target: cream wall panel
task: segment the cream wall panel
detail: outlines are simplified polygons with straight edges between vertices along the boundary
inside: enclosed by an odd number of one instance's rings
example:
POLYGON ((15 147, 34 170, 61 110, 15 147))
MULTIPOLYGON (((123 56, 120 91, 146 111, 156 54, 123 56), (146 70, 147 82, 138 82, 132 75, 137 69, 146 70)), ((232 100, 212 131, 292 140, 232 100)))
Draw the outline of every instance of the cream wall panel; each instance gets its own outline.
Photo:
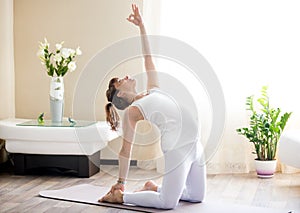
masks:
POLYGON ((0 3, 0 63, 0 119, 2 119, 10 117, 14 117, 15 110, 14 81, 14 71, 13 48, 13 1, 9 0, 1 0, 0 3))

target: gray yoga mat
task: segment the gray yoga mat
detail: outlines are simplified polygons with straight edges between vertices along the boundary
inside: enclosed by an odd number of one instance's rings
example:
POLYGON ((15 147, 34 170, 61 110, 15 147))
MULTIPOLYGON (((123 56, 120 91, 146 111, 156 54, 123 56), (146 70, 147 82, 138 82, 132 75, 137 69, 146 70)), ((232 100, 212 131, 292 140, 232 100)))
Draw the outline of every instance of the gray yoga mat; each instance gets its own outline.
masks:
POLYGON ((235 205, 229 204, 208 202, 198 203, 180 202, 176 209, 167 211, 167 210, 158 209, 141 207, 127 204, 122 204, 100 203, 97 200, 108 192, 110 188, 87 184, 82 184, 74 186, 57 190, 50 190, 40 191, 39 195, 46 198, 56 199, 60 200, 76 202, 90 204, 114 208, 130 210, 145 212, 174 212, 205 213, 222 213, 231 212, 256 213, 288 213, 288 210, 278 209, 273 209, 256 207, 239 205, 233 204, 235 205))

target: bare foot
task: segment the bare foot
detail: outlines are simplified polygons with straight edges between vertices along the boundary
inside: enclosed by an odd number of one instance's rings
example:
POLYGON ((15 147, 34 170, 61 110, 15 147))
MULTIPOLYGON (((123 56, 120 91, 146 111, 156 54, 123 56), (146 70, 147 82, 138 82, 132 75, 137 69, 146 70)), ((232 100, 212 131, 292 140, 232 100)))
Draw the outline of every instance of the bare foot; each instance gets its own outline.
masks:
POLYGON ((112 193, 110 192, 104 196, 100 199, 99 198, 98 202, 102 202, 117 203, 123 203, 123 194, 121 190, 114 190, 112 193))
POLYGON ((154 182, 150 180, 151 181, 147 181, 144 185, 142 189, 138 190, 136 190, 136 192, 143 191, 157 191, 158 185, 154 183, 154 182))

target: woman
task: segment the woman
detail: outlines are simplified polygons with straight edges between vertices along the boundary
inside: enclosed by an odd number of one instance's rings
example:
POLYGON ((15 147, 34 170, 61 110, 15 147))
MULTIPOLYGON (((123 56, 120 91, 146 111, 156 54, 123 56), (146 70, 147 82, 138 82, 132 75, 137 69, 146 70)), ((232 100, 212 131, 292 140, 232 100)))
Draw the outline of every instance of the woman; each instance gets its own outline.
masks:
POLYGON ((200 202, 204 200, 206 180, 205 165, 201 162, 202 148, 199 142, 198 127, 194 118, 171 97, 160 90, 154 64, 151 55, 145 28, 142 18, 136 5, 132 5, 133 13, 126 19, 130 22, 139 27, 140 31, 147 77, 147 92, 143 94, 137 94, 135 87, 136 83, 135 80, 128 77, 111 79, 106 95, 109 102, 106 107, 107 120, 115 131, 119 126, 119 117, 115 107, 121 110, 125 110, 122 122, 123 134, 123 144, 119 154, 119 178, 117 182, 106 195, 99 200, 101 202, 124 203, 128 203, 140 206, 168 209, 175 208, 179 201, 182 200, 193 202, 200 202), (150 181, 146 182, 144 186, 140 191, 131 193, 124 192, 124 187, 128 172, 135 126, 139 120, 148 120, 154 124, 159 128, 161 135, 161 147, 164 154, 165 162, 165 173, 161 187, 150 181))

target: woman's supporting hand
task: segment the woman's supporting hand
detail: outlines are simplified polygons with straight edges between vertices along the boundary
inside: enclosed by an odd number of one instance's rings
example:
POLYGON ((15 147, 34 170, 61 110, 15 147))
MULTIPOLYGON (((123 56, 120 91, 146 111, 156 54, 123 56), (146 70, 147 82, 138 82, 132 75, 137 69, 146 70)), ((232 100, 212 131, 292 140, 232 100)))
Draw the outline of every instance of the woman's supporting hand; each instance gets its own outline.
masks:
POLYGON ((108 199, 113 195, 115 194, 115 191, 119 191, 124 192, 124 184, 117 183, 113 185, 110 190, 106 195, 99 199, 99 202, 106 202, 104 201, 110 202, 106 200, 108 199))
POLYGON ((112 192, 116 190, 120 190, 124 192, 124 184, 119 183, 115 183, 117 184, 114 184, 111 188, 110 192, 112 192))
POLYGON ((138 6, 134 4, 132 4, 132 9, 133 13, 131 13, 127 19, 130 22, 136 25, 137 26, 141 27, 143 25, 143 21, 141 16, 139 10, 138 6))
POLYGON ((111 193, 112 192, 110 192, 104 196, 100 199, 99 198, 98 202, 102 202, 117 203, 122 203, 124 202, 123 197, 123 192, 120 190, 115 190, 115 191, 111 193))

